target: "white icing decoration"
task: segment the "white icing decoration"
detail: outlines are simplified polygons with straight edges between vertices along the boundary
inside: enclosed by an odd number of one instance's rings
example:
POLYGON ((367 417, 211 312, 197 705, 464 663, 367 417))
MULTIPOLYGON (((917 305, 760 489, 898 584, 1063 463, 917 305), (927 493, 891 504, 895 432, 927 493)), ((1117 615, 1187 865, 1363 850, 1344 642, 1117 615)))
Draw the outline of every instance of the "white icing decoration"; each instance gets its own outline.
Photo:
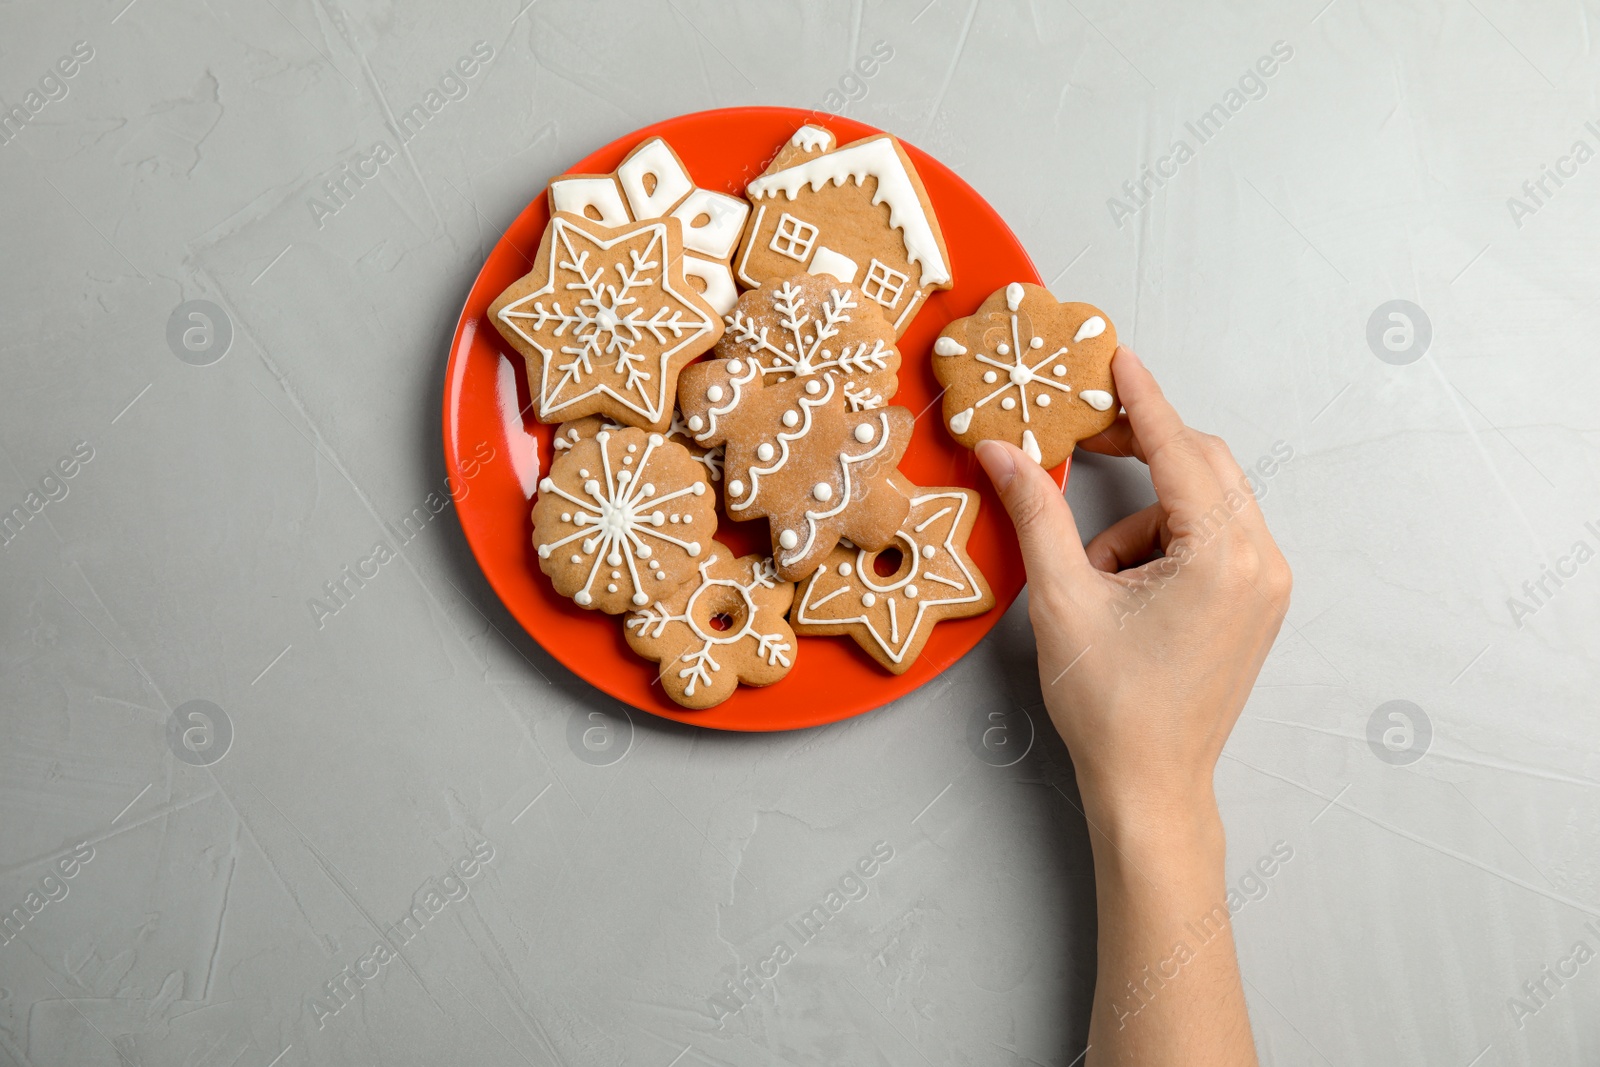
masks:
POLYGON ((775 453, 773 446, 769 443, 764 442, 757 447, 756 453, 759 459, 764 462, 770 461, 773 457, 775 453))
POLYGON ((1086 403, 1096 410, 1103 411, 1110 409, 1114 399, 1109 392, 1100 390, 1082 390, 1078 395, 1086 403))
POLYGON ((814 395, 821 391, 821 383, 815 380, 811 380, 806 383, 805 390, 808 394, 814 395))
POLYGON ((707 399, 713 403, 718 403, 723 399, 724 391, 720 385, 712 385, 707 391, 707 399))
POLYGON ((874 593, 869 591, 862 594, 860 599, 863 606, 870 607, 874 605, 876 598, 874 593))
POLYGON ((869 423, 863 422, 856 427, 853 435, 856 441, 863 444, 870 443, 874 437, 875 431, 873 426, 869 423))
POLYGON ((658 601, 651 607, 629 615, 625 625, 636 630, 640 637, 660 638, 669 623, 683 622, 700 643, 700 648, 677 651, 671 662, 689 664, 676 673, 679 678, 687 679, 685 695, 693 698, 698 685, 713 685, 713 673, 722 670, 711 650, 718 647, 726 648, 746 640, 755 640, 758 655, 774 666, 791 666, 791 645, 777 634, 765 632, 757 627, 764 615, 752 594, 754 588, 774 588, 775 572, 770 558, 752 563, 750 580, 744 582, 726 578, 711 578, 709 569, 720 557, 713 553, 699 566, 700 582, 688 599, 681 613, 674 614, 658 601), (718 587, 734 589, 743 601, 743 626, 723 632, 703 630, 696 619, 696 603, 703 594, 718 587))
POLYGON ((552 250, 547 281, 540 289, 504 307, 497 317, 542 355, 538 399, 541 420, 556 421, 563 409, 600 394, 611 397, 649 422, 660 422, 671 408, 668 368, 673 356, 713 330, 715 324, 698 306, 677 291, 663 263, 668 242, 665 223, 645 224, 604 241, 560 216, 551 222, 552 250), (616 265, 618 278, 607 277, 599 265, 589 267, 590 249, 576 250, 584 243, 602 251, 648 234, 644 249, 631 248, 629 263, 616 265), (652 364, 633 347, 647 335, 663 347, 652 364), (601 368, 623 378, 623 391, 619 391, 597 372, 601 368), (570 383, 575 390, 569 397, 561 395, 570 383), (540 343, 544 336, 554 345, 540 343))
POLYGON ((1050 402, 1049 394, 1041 393, 1036 396, 1036 404, 1040 407, 1047 407, 1050 402))
POLYGON ((907 585, 904 590, 904 593, 906 597, 915 599, 918 595, 918 588, 914 585, 907 585))
MULTIPOLYGON (((577 540, 580 552, 573 559, 594 554, 594 563, 582 588, 572 598, 583 607, 593 602, 590 592, 603 562, 617 568, 626 560, 634 605, 648 603, 648 597, 642 592, 634 560, 651 557, 653 549, 641 538, 648 536, 684 549, 691 557, 699 555, 699 543, 688 543, 658 531, 665 521, 659 505, 688 494, 703 495, 705 484, 697 480, 691 485, 656 498, 654 484, 627 477, 631 472, 622 470, 613 475, 609 450, 610 433, 602 430, 595 439, 600 448, 605 481, 587 477, 581 489, 590 499, 571 494, 547 477, 541 484, 542 491, 552 493, 576 506, 571 523, 578 531, 555 540, 537 545, 539 558, 550 558, 551 552, 577 540)), ((664 441, 659 435, 651 434, 637 469, 642 473, 647 466, 656 447, 664 441)), ((621 571, 611 571, 611 578, 621 578, 621 571)), ((607 592, 617 592, 616 585, 610 585, 607 592)))
POLYGON ((852 572, 852 565, 847 562, 840 564, 839 573, 843 576, 848 577, 852 572))
POLYGON ((780 533, 778 540, 781 547, 787 550, 791 550, 795 548, 799 541, 798 536, 793 530, 785 530, 780 533))
POLYGON ((784 426, 792 428, 800 422, 800 416, 795 410, 789 410, 784 412, 781 421, 784 426))
POLYGON ((598 224, 610 227, 625 225, 634 220, 630 216, 614 181, 609 177, 565 178, 552 181, 549 187, 552 211, 589 217, 585 210, 592 206, 599 214, 598 224))
POLYGON ((1079 328, 1074 337, 1074 342, 1078 342, 1083 340, 1100 336, 1106 330, 1106 322, 1101 316, 1090 316, 1079 328))
POLYGON ((974 408, 970 407, 950 418, 949 424, 953 433, 959 435, 967 432, 975 412, 974 408))
POLYGON ((803 185, 819 191, 826 182, 841 186, 847 179, 860 186, 869 174, 878 180, 873 205, 887 201, 890 207, 889 226, 900 230, 909 262, 922 264, 919 286, 944 285, 951 280, 930 219, 891 138, 885 135, 809 158, 774 173, 757 178, 747 186, 747 195, 755 202, 780 193, 792 201, 803 185))
POLYGON ((935 354, 942 356, 964 355, 968 350, 953 337, 941 337, 936 340, 934 347, 935 354))
POLYGON ((1001 407, 1006 410, 1013 410, 1016 406, 1016 402, 1014 398, 1008 396, 1001 400, 1001 407))
POLYGON ((738 497, 744 495, 744 483, 738 479, 734 479, 728 483, 727 489, 730 496, 738 497))
POLYGON ((733 252, 750 210, 747 202, 713 190, 695 189, 671 213, 672 217, 678 218, 683 226, 683 242, 685 249, 703 254, 715 260, 725 261, 733 252), (709 219, 704 225, 695 226, 695 220, 704 215, 709 219))
POLYGON ((1064 365, 1058 364, 1052 368, 1052 374, 1057 377, 1064 377, 1068 371, 1064 365))
MULTIPOLYGON (((896 348, 879 336, 870 343, 845 344, 836 352, 824 345, 839 334, 842 325, 851 322, 850 312, 859 307, 852 289, 831 289, 818 308, 808 308, 805 291, 786 281, 767 293, 787 340, 780 346, 768 337, 772 330, 757 318, 738 309, 724 319, 729 327, 724 340, 746 348, 765 375, 804 377, 832 371, 842 376, 864 375, 887 370, 896 348)), ((887 400, 867 386, 857 388, 847 380, 844 391, 851 411, 864 410, 885 405, 887 400)))
POLYGON ((985 372, 982 377, 985 383, 992 384, 999 379, 996 372, 992 370, 985 372))
POLYGON ((1006 301, 1010 312, 1017 312, 1024 297, 1024 291, 1021 284, 1013 282, 1006 286, 1006 301))
POLYGON ((660 218, 695 187, 664 140, 658 137, 642 144, 617 169, 616 174, 636 219, 660 218), (644 179, 647 174, 653 174, 656 179, 654 190, 647 193, 644 179))
POLYGON ((1036 463, 1042 462, 1042 455, 1037 441, 1030 428, 1023 431, 1021 446, 1023 452, 1036 463))
POLYGON ((728 368, 729 373, 735 376, 741 376, 744 372, 744 368, 742 362, 736 358, 729 361, 728 368))
POLYGON ((997 348, 998 354, 1003 356, 1010 354, 1010 346, 1002 342, 997 348))
POLYGON ((820 246, 815 251, 807 269, 809 274, 818 275, 827 274, 846 284, 853 283, 859 271, 859 264, 853 259, 825 246, 820 246))
POLYGON ((682 268, 686 278, 692 277, 699 278, 705 285, 704 291, 698 294, 719 315, 725 315, 737 305, 738 292, 731 272, 726 264, 710 260, 694 254, 686 253, 682 256, 682 268))
POLYGON ((924 545, 921 551, 924 558, 932 558, 936 551, 935 547, 929 543, 928 545, 924 545))
POLYGON ((815 499, 821 502, 825 502, 831 498, 833 493, 832 486, 825 482, 819 482, 813 487, 812 494, 815 499))
POLYGON ((1042 337, 1034 336, 1029 343, 1029 347, 1033 349, 1038 349, 1042 347, 1044 342, 1042 337))
POLYGON ((704 424, 703 420, 699 415, 689 417, 686 423, 687 428, 692 431, 698 431, 702 428, 704 424))
POLYGON ((827 150, 831 149, 834 143, 834 137, 831 132, 821 127, 807 124, 799 128, 791 138, 790 144, 805 151, 827 150))

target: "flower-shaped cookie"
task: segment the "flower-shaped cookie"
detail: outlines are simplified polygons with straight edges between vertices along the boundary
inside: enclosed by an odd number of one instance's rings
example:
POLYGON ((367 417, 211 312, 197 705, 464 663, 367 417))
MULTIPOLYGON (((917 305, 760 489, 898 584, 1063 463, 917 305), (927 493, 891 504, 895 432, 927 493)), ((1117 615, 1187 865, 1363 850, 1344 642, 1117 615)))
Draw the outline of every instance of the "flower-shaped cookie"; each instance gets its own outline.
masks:
POLYGON ((1087 303, 1058 303, 1046 288, 1034 284, 1012 283, 988 297, 974 315, 950 322, 935 343, 934 373, 944 389, 943 410, 946 426, 958 442, 969 449, 985 438, 1011 441, 1047 469, 1066 461, 1077 442, 1105 430, 1116 419, 1117 403, 1110 365, 1117 346, 1115 329, 1100 311, 1087 303))
POLYGON ((546 229, 531 272, 506 289, 488 309, 491 320, 505 339, 525 357, 537 415, 541 422, 556 423, 598 413, 620 423, 663 432, 669 428, 678 371, 720 339, 723 327, 713 308, 684 282, 680 222, 672 217, 608 228, 580 215, 556 214, 546 229))
POLYGON ((793 601, 794 585, 778 580, 771 560, 755 554, 737 558, 723 544, 713 541, 698 568, 699 580, 688 583, 673 594, 627 616, 624 633, 629 646, 642 657, 662 664, 660 680, 668 696, 682 707, 707 709, 727 699, 739 684, 765 686, 784 678, 794 663, 796 636, 784 617, 793 601))
POLYGON ((599 430, 593 437, 574 441, 554 459, 533 510, 534 540, 541 570, 551 578, 556 590, 579 605, 615 615, 670 595, 694 576, 696 564, 711 543, 716 527, 715 500, 700 466, 684 447, 657 434, 629 428, 615 431, 599 430))
POLYGON ((714 352, 723 359, 745 357, 758 362, 769 385, 812 374, 826 374, 840 378, 850 411, 882 407, 898 388, 897 371, 901 362, 894 328, 877 304, 862 300, 857 289, 828 275, 800 273, 743 293, 731 314, 724 317, 727 329, 714 352))
POLYGON ((966 544, 977 517, 980 495, 966 488, 919 488, 899 477, 900 489, 910 497, 910 511, 891 546, 877 553, 841 543, 799 588, 791 620, 797 635, 848 635, 889 671, 903 674, 917 659, 938 621, 984 614, 996 603, 985 579, 967 553, 966 544))

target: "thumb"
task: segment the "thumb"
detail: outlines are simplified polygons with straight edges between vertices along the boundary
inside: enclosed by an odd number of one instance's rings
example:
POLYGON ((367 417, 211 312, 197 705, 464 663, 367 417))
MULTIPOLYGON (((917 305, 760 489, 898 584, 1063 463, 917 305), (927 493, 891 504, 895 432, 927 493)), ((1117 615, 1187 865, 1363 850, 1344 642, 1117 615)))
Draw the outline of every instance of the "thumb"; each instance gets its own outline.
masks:
POLYGON ((975 448, 976 455, 993 483, 1013 521, 1028 574, 1032 580, 1055 578, 1065 581, 1075 581, 1095 572, 1085 552, 1073 515, 1058 486, 1047 472, 1015 446, 1003 441, 983 440, 975 448))

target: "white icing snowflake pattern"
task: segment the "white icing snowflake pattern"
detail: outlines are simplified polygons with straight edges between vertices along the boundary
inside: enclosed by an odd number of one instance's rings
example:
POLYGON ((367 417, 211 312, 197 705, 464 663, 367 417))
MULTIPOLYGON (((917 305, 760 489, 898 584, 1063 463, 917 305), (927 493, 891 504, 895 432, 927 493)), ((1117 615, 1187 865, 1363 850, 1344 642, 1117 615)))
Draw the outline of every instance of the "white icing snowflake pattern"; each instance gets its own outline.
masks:
POLYGON ((837 351, 824 346, 852 321, 850 312, 859 308, 851 289, 832 288, 814 315, 807 305, 806 292, 787 280, 774 290, 758 290, 756 299, 770 298, 783 332, 782 341, 770 338, 771 328, 738 306, 724 319, 728 327, 724 345, 742 348, 761 366, 764 376, 803 377, 835 370, 843 380, 844 392, 852 412, 884 406, 888 400, 868 383, 850 380, 852 375, 866 375, 893 370, 890 361, 898 352, 881 338, 840 346, 837 351))
POLYGON ((706 314, 674 289, 666 268, 670 253, 665 223, 643 225, 605 241, 562 218, 553 219, 548 282, 538 290, 500 309, 499 319, 544 355, 540 378, 540 418, 548 422, 559 418, 563 410, 599 394, 610 396, 652 423, 659 423, 671 402, 667 372, 671 357, 716 328, 706 314), (621 244, 625 257, 603 255, 621 244))
POLYGON ((561 519, 580 528, 575 533, 536 547, 541 559, 548 559, 554 551, 576 541, 579 549, 572 562, 593 554, 594 561, 584 585, 572 596, 577 605, 588 606, 594 601, 591 591, 603 563, 613 569, 607 591, 615 594, 622 564, 626 565, 633 592, 630 599, 636 607, 649 603, 650 597, 642 591, 635 560, 651 561, 654 550, 643 538, 650 537, 683 549, 692 558, 701 554, 699 541, 686 541, 660 531, 670 518, 660 506, 685 495, 703 496, 707 485, 702 481, 659 496, 655 487, 645 476, 653 451, 666 440, 659 434, 651 434, 636 467, 614 470, 608 446, 612 434, 603 430, 594 437, 601 451, 603 479, 594 477, 586 470, 579 471, 588 500, 568 492, 546 476, 539 489, 574 504, 575 511, 563 513, 561 519))
MULTIPOLYGON (((720 557, 715 553, 699 565, 700 581, 680 611, 673 611, 658 600, 655 604, 629 616, 625 626, 635 630, 640 638, 658 643, 671 623, 686 626, 696 646, 679 651, 674 661, 687 664, 677 672, 677 677, 684 680, 684 694, 693 699, 699 686, 710 688, 718 684, 714 674, 724 667, 716 658, 715 649, 727 649, 746 641, 754 641, 758 655, 770 666, 787 668, 792 665, 792 642, 785 639, 786 625, 777 633, 764 631, 757 623, 764 618, 761 590, 773 590, 777 588, 776 571, 770 558, 751 561, 749 578, 711 577, 710 570, 720 557), (707 631, 696 617, 698 600, 719 588, 731 589, 742 603, 742 626, 725 632, 707 631)), ((782 626, 782 610, 776 614, 776 621, 782 626)))

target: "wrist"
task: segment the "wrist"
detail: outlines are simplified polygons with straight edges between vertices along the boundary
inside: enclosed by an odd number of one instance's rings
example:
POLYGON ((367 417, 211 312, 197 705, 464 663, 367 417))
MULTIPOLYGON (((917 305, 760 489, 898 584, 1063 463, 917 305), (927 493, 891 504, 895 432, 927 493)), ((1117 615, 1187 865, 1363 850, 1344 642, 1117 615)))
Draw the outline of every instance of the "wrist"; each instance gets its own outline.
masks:
POLYGON ((1195 859, 1212 859, 1220 864, 1225 852, 1225 831, 1212 789, 1205 788, 1168 796, 1131 797, 1084 790, 1084 811, 1091 824, 1091 839, 1097 855, 1103 850, 1118 858, 1135 862, 1166 861, 1179 856, 1195 859))

